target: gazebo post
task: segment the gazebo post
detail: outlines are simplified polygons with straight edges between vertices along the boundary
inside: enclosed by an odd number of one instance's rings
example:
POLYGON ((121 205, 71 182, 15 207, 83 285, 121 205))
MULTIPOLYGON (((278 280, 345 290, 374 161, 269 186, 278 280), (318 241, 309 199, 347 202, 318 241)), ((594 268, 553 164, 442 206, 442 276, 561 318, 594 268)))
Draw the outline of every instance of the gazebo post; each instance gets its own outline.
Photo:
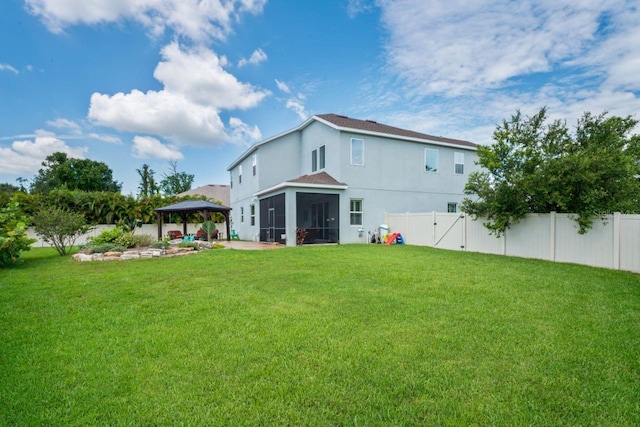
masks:
POLYGON ((230 224, 229 215, 229 211, 224 211, 223 214, 225 218, 226 226, 226 231, 227 241, 231 241, 230 224))
POLYGON ((183 226, 183 235, 187 235, 187 221, 188 213, 184 213, 182 214, 183 226))
POLYGON ((162 224, 161 215, 163 215, 159 212, 156 213, 157 217, 157 225, 158 241, 161 241, 162 239, 162 224))

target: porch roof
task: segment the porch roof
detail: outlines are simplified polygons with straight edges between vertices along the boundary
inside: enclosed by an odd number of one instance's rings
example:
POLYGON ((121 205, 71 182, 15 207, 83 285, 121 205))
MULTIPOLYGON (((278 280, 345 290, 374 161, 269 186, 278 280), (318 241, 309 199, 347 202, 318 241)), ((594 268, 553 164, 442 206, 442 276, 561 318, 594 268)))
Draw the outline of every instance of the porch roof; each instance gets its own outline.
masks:
POLYGON ((255 193, 255 196, 259 196, 273 192, 284 188, 293 187, 317 189, 344 190, 348 188, 347 184, 338 181, 326 172, 321 172, 313 174, 304 175, 281 183, 277 185, 255 193))

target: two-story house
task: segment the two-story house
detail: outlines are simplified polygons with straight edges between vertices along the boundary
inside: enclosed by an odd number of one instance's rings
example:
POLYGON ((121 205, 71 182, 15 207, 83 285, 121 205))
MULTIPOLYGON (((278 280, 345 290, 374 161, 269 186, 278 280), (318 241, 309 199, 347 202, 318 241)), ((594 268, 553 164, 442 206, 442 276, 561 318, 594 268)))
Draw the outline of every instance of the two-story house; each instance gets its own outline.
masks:
POLYGON ((476 168, 476 143, 434 136, 394 127, 367 120, 358 120, 335 114, 315 115, 293 129, 254 144, 228 167, 231 183, 232 226, 242 239, 284 243, 296 246, 296 228, 304 229, 306 233, 305 243, 326 242, 356 243, 368 241, 368 233, 378 229, 386 213, 444 211, 455 212, 463 198, 463 190, 469 173, 476 168))

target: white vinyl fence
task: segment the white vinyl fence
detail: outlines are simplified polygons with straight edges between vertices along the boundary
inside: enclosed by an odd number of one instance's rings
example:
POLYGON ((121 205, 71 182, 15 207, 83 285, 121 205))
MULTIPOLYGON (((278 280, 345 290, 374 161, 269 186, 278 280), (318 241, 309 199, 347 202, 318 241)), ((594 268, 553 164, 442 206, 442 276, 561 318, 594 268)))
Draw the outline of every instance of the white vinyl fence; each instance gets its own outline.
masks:
POLYGON ((500 238, 490 235, 481 218, 474 221, 471 216, 460 213, 422 213, 385 214, 384 223, 388 225, 391 232, 400 232, 407 244, 418 245, 457 250, 541 259, 560 262, 567 262, 614 269, 626 270, 640 273, 640 215, 624 215, 617 213, 607 216, 605 222, 595 220, 593 226, 586 234, 580 235, 572 214, 529 214, 519 223, 513 226, 500 238))
MULTIPOLYGON (((101 224, 96 226, 88 233, 80 237, 76 240, 75 245, 81 245, 87 242, 87 237, 97 237, 103 230, 115 228, 117 226, 112 224, 110 225, 101 224)), ((143 224, 141 228, 136 228, 135 233, 137 235, 147 234, 157 238, 157 224, 143 224)), ((48 247, 50 245, 42 240, 35 232, 32 227, 28 227, 28 237, 38 240, 31 246, 38 247, 48 247)), ((165 223, 162 227, 163 236, 167 236, 167 232, 171 230, 176 230, 183 231, 183 225, 174 223, 165 223)), ((187 234, 195 234, 200 228, 201 224, 191 223, 187 223, 187 234)), ((220 224, 216 224, 216 228, 219 232, 219 239, 226 238, 224 235, 226 228, 224 223, 220 224)))

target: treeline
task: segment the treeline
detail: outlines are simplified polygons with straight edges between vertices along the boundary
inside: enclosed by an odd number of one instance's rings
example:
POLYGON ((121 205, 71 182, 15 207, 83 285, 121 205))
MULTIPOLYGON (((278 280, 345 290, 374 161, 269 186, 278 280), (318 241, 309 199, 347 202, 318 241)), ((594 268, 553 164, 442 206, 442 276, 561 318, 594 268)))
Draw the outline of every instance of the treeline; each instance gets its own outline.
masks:
MULTIPOLYGON (((24 192, 0 192, 0 207, 5 207, 13 197, 19 204, 20 209, 29 219, 49 207, 57 208, 83 214, 88 224, 131 224, 136 222, 144 224, 156 224, 156 215, 154 209, 180 202, 186 200, 205 200, 205 196, 167 196, 159 194, 141 198, 122 194, 118 192, 89 192, 73 190, 59 189, 46 194, 28 194, 24 192)), ((182 222, 181 216, 165 214, 163 218, 163 222, 182 222)), ((203 222, 201 214, 193 214, 188 217, 188 222, 203 222)), ((212 215, 212 220, 216 222, 223 222, 224 220, 220 214, 212 215)))

